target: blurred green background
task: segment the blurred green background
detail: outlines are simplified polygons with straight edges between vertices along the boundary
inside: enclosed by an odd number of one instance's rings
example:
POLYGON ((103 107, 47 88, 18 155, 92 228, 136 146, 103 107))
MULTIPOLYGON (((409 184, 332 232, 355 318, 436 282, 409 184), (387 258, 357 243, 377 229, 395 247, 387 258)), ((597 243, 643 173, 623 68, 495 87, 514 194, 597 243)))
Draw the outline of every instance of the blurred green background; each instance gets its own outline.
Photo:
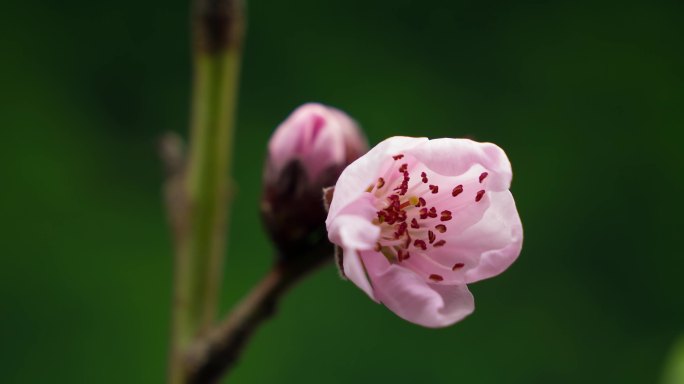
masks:
MULTIPOLYGON (((371 301, 351 283, 340 280, 332 265, 298 286, 282 304, 279 315, 258 332, 232 377, 236 383, 659 383, 674 342, 684 330, 684 259, 681 247, 684 183, 684 81, 684 3, 676 1, 494 1, 330 0, 272 1, 249 1, 249 25, 239 106, 235 174, 239 188, 233 216, 222 308, 225 312, 269 267, 271 249, 261 231, 257 213, 264 146, 274 127, 302 102, 319 101, 344 109, 363 125, 372 144, 392 135, 468 137, 497 143, 507 151, 515 170, 513 189, 527 236, 520 259, 501 277, 473 285, 477 308, 475 314, 449 329, 429 330, 409 324, 371 301)), ((161 383, 165 375, 171 282, 171 248, 161 198, 162 171, 155 150, 155 138, 168 129, 186 134, 190 77, 187 1, 43 1, 4 2, 0 20, 1 61, 0 148, 0 381, 4 383, 161 383)))

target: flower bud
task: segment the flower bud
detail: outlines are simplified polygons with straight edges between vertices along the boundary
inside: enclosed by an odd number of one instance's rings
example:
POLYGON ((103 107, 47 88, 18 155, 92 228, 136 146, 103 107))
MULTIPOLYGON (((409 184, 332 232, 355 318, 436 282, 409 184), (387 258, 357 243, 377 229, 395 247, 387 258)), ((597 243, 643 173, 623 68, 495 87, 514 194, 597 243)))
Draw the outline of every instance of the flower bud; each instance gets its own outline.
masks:
POLYGON ((276 129, 268 144, 268 157, 266 161, 264 172, 262 204, 261 208, 263 221, 273 241, 283 256, 293 255, 326 240, 325 229, 326 212, 322 200, 322 190, 326 187, 333 186, 344 168, 366 152, 368 148, 366 140, 356 123, 342 111, 319 104, 310 103, 300 106, 276 129))

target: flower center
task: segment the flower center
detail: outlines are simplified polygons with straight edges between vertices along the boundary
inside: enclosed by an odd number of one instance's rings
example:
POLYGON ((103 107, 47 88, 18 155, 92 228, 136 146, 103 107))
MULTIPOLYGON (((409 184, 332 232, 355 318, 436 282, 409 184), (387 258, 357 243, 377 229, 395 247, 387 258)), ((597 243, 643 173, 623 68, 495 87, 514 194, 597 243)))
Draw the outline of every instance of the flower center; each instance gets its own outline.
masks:
MULTIPOLYGON (((434 174, 415 160, 407 160, 403 154, 392 156, 392 162, 386 173, 365 191, 376 196, 377 217, 372 222, 381 228, 381 234, 374 251, 381 253, 391 263, 401 263, 410 258, 412 253, 429 253, 431 249, 445 246, 447 241, 440 237, 448 231, 453 215, 452 210, 437 208, 451 206, 455 199, 463 199, 464 184, 447 185, 448 181, 444 176, 434 174)), ((479 189, 475 196, 475 202, 479 202, 485 194, 485 189, 479 189)), ((443 277, 437 274, 432 274, 428 278, 436 282, 442 281, 443 277)), ((479 177, 479 184, 483 183, 489 173, 483 171, 479 177)), ((464 267, 464 263, 456 263, 452 268, 453 272, 464 267)))

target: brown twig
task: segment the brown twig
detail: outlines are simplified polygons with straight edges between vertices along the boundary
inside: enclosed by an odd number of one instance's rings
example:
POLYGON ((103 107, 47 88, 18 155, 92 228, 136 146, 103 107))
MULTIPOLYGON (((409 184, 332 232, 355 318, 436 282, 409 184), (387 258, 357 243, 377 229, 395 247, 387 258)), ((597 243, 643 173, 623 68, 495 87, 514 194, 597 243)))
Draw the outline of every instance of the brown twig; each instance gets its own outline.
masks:
POLYGON ((216 383, 237 361, 243 348, 262 322, 271 317, 276 311, 279 300, 288 289, 311 271, 325 263, 332 260, 332 245, 323 240, 318 246, 295 258, 283 258, 274 267, 235 309, 231 312, 229 316, 206 337, 197 341, 188 351, 186 358, 188 377, 187 382, 199 384, 216 383))

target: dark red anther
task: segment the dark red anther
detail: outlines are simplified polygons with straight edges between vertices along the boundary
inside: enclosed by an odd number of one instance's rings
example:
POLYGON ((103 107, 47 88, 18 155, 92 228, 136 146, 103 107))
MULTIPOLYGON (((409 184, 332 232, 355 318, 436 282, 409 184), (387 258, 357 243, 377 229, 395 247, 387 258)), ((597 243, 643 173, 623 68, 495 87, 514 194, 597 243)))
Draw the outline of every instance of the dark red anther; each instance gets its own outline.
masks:
POLYGON ((435 247, 440 247, 445 245, 446 243, 446 241, 444 240, 440 240, 436 242, 432 245, 435 247))
POLYGON ((414 217, 411 221, 411 228, 415 228, 415 229, 419 228, 419 225, 416 219, 414 217))
POLYGON ((399 171, 401 173, 407 172, 408 166, 408 165, 409 164, 405 163, 400 166, 399 171))
POLYGON ((483 172, 479 177, 479 182, 482 183, 484 179, 488 176, 488 172, 483 172))
POLYGON ((428 183, 428 180, 427 176, 425 172, 421 172, 421 178, 423 183, 428 183))
POLYGON ((399 235, 399 236, 403 235, 406 231, 407 230, 407 226, 406 222, 402 222, 398 225, 397 232, 399 235))
POLYGON ((437 282, 443 281, 443 277, 441 275, 435 274, 431 274, 429 277, 430 280, 437 282))
POLYGON ((429 185, 429 187, 430 191, 434 194, 438 193, 439 187, 436 185, 429 185))
POLYGON ((463 191, 463 186, 461 185, 457 185, 452 191, 452 196, 455 197, 462 193, 463 191))
POLYGON ((428 213, 428 216, 431 218, 435 218, 437 217, 437 213, 435 207, 431 207, 428 213))
POLYGON ((397 160, 401 159, 405 156, 403 154, 399 154, 392 157, 394 158, 392 159, 397 160))
POLYGON ((445 210, 441 212, 440 222, 441 221, 448 221, 452 219, 452 215, 451 211, 447 210, 445 210))
POLYGON ((460 269, 464 267, 464 263, 457 263, 452 267, 452 271, 455 271, 460 269))
POLYGON ((485 190, 481 190, 477 192, 476 196, 475 201, 478 202, 481 200, 485 193, 485 190))
POLYGON ((427 249, 427 245, 424 240, 416 239, 414 242, 414 246, 418 248, 422 248, 420 249, 425 250, 427 249))
POLYGON ((430 245, 431 244, 435 241, 436 237, 434 233, 435 232, 433 232, 429 230, 428 233, 428 237, 430 245))
POLYGON ((428 209, 424 207, 420 209, 419 214, 420 219, 425 219, 429 216, 428 209))
POLYGON ((441 233, 445 233, 447 229, 447 227, 443 224, 439 224, 435 226, 435 228, 436 230, 441 233))
POLYGON ((410 252, 406 251, 404 254, 403 260, 409 259, 410 257, 410 252))
POLYGON ((420 197, 419 196, 418 203, 416 206, 417 207, 422 207, 426 206, 426 202, 424 198, 420 197))
POLYGON ((377 213, 378 219, 382 222, 386 221, 386 216, 387 216, 386 212, 382 211, 378 211, 377 213))
POLYGON ((407 219, 407 215, 406 211, 402 210, 397 214, 397 221, 401 222, 405 222, 407 219))
POLYGON ((408 165, 407 164, 403 164, 400 169, 400 172, 404 173, 403 174, 403 179, 400 185, 393 189, 400 192, 398 193, 403 196, 407 193, 408 189, 409 180, 410 180, 409 174, 406 170, 406 169, 408 165))

